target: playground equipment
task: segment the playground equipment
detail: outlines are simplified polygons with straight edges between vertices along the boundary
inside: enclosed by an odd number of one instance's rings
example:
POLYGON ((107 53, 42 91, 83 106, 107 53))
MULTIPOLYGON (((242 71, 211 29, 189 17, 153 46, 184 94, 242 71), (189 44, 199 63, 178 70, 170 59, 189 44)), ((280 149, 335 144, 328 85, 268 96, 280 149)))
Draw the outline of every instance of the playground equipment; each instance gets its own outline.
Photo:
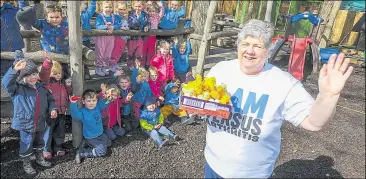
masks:
POLYGON ((287 24, 285 30, 285 35, 279 35, 272 39, 273 45, 269 53, 268 62, 273 63, 276 56, 280 50, 282 50, 290 54, 289 62, 288 66, 288 70, 296 79, 300 80, 304 80, 304 72, 307 54, 312 55, 312 61, 308 61, 312 65, 312 69, 311 73, 317 73, 319 69, 319 50, 317 46, 314 42, 319 29, 319 24, 325 20, 315 15, 308 12, 304 12, 293 16, 290 14, 284 15, 284 20, 287 20, 287 24), (292 23, 293 24, 303 19, 311 22, 313 26, 308 37, 303 38, 299 38, 294 34, 290 36, 292 23), (307 46, 308 48, 310 44, 310 51, 307 51, 307 46), (289 47, 284 46, 286 43, 289 47), (315 29, 317 32, 313 33, 315 29), (286 42, 291 42, 291 46, 290 44, 286 42))
POLYGON ((360 65, 361 67, 365 67, 365 12, 362 16, 349 32, 345 35, 338 45, 339 46, 333 46, 329 48, 321 48, 320 51, 321 61, 322 63, 326 63, 328 61, 331 54, 338 54, 342 51, 345 55, 347 57, 352 59, 356 61, 355 63, 360 65), (347 38, 350 34, 352 32, 358 32, 359 34, 356 46, 348 46, 342 45, 343 43, 347 38), (363 50, 363 54, 357 53, 358 52, 362 52, 363 50), (356 55, 354 54, 358 54, 358 56, 356 55), (360 61, 361 63, 358 62, 360 61))

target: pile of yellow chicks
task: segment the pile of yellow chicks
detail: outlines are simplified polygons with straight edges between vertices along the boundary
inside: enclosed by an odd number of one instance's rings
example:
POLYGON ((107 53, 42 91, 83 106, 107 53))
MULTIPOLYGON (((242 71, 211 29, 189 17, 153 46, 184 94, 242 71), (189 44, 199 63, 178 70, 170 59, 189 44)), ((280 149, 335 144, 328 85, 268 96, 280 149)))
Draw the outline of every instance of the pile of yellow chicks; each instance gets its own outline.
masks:
POLYGON ((222 104, 230 104, 230 95, 227 93, 226 84, 216 85, 216 81, 215 77, 210 77, 204 78, 202 81, 202 76, 199 74, 197 74, 195 80, 191 81, 186 84, 182 84, 182 91, 184 96, 194 97, 200 99, 216 102, 222 104))

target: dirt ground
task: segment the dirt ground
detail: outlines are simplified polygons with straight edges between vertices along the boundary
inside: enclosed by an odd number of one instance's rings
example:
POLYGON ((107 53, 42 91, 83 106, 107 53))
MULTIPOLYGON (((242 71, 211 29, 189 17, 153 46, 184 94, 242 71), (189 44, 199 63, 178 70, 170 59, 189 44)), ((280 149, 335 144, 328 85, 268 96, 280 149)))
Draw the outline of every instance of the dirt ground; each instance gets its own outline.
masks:
MULTIPOLYGON (((349 80, 339 99, 336 116, 321 132, 309 132, 285 123, 282 129, 282 150, 274 170, 274 178, 313 178, 318 177, 331 178, 365 178, 365 69, 356 68, 349 80)), ((55 165, 49 169, 35 168, 40 171, 36 178, 92 178, 115 178, 119 177, 132 178, 150 178, 154 177, 165 178, 202 178, 204 174, 204 166, 205 160, 203 154, 205 140, 206 124, 201 121, 194 126, 182 126, 174 119, 169 129, 186 139, 178 144, 173 144, 161 150, 152 149, 153 143, 147 136, 140 131, 135 131, 130 135, 120 138, 113 144, 106 157, 91 159, 87 159, 80 165, 75 164, 73 150, 68 151, 66 157, 50 159, 55 165)), ((22 164, 18 158, 19 142, 19 134, 10 128, 10 124, 1 124, 1 178, 23 177, 22 164)), ((310 76, 304 84, 307 89, 315 98, 317 93, 317 76, 310 76)), ((70 129, 70 124, 68 124, 67 140, 64 147, 72 148, 70 129)), ((6 118, 1 120, 6 123, 6 118)))

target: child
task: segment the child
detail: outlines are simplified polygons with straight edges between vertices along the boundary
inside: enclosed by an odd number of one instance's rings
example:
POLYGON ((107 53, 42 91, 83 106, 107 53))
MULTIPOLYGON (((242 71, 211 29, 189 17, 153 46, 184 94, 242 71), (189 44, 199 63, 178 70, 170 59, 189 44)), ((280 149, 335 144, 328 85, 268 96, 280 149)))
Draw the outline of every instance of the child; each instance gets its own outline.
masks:
MULTIPOLYGON (((97 56, 95 64, 96 64, 96 74, 99 76, 104 76, 109 75, 109 72, 107 71, 110 67, 111 60, 111 56, 114 45, 114 36, 98 36, 96 37, 95 38, 95 49, 97 56)), ((114 29, 115 30, 120 28, 120 22, 118 22, 119 19, 112 13, 113 3, 109 1, 104 1, 102 2, 103 12, 97 16, 96 21, 96 29, 105 30, 109 31, 108 32, 108 33, 112 33, 114 29)))
MULTIPOLYGON (((150 24, 150 29, 158 29, 158 25, 160 21, 160 20, 164 15, 164 8, 162 3, 161 2, 157 2, 158 5, 160 9, 160 11, 158 14, 157 11, 159 10, 156 4, 154 3, 152 3, 148 4, 147 9, 148 17, 149 15, 148 21, 150 24)), ((149 68, 146 66, 150 65, 150 61, 153 56, 154 56, 155 52, 156 40, 156 36, 154 35, 149 35, 151 36, 147 36, 144 43, 143 54, 143 59, 142 61, 146 62, 145 64, 145 68, 149 68)))
POLYGON ((165 117, 167 117, 172 114, 176 115, 176 116, 180 117, 182 125, 183 124, 191 124, 194 122, 194 118, 193 115, 190 117, 188 117, 188 113, 185 110, 179 109, 179 104, 180 90, 179 91, 180 81, 177 79, 178 80, 174 80, 165 87, 165 103, 163 107, 162 106, 161 111, 165 117))
POLYGON ((88 89, 83 92, 81 100, 83 105, 79 110, 77 103, 77 100, 70 96, 70 113, 73 118, 82 122, 83 126, 83 134, 84 140, 88 146, 86 147, 82 147, 76 152, 75 161, 78 164, 80 164, 82 158, 101 157, 105 155, 107 151, 107 147, 111 145, 111 143, 107 136, 103 132, 102 116, 101 112, 109 105, 110 101, 110 94, 107 99, 98 99, 97 94, 94 90, 88 89))
MULTIPOLYGON (((90 3, 91 4, 89 8, 88 5, 87 1, 81 1, 80 9, 81 13, 81 21, 82 29, 85 30, 91 30, 91 26, 90 21, 96 10, 96 0, 91 0, 90 3)), ((90 39, 89 37, 83 37, 82 39, 83 41, 83 45, 89 48, 91 48, 91 44, 90 39)), ((88 67, 85 64, 84 66, 84 78, 86 79, 91 79, 88 67)))
POLYGON ((164 40, 160 42, 158 48, 158 53, 152 58, 151 62, 151 66, 155 67, 158 71, 158 79, 161 83, 162 81, 163 86, 166 86, 168 80, 172 80, 175 79, 174 69, 172 56, 170 54, 170 45, 166 40, 165 42, 164 40))
POLYGON ((149 70, 150 76, 148 83, 151 89, 153 96, 154 96, 158 99, 157 104, 158 108, 161 104, 163 104, 164 99, 163 95, 162 86, 161 82, 157 80, 158 76, 158 72, 156 68, 151 66, 150 66, 149 70))
POLYGON ((23 162, 23 168, 26 174, 30 176, 37 176, 37 171, 32 166, 31 161, 31 157, 33 154, 33 148, 36 148, 36 162, 37 164, 47 168, 51 167, 51 163, 44 159, 42 151, 44 145, 43 138, 42 140, 45 131, 46 121, 49 116, 53 119, 57 118, 57 111, 52 94, 46 88, 43 83, 38 82, 38 72, 37 67, 30 59, 16 59, 13 66, 6 73, 2 80, 2 85, 12 100, 14 108, 14 113, 11 127, 16 130, 20 131, 20 144, 19 155, 23 162))
POLYGON ((110 94, 111 101, 108 107, 103 110, 102 113, 104 132, 111 141, 114 141, 117 137, 118 136, 122 136, 125 134, 125 130, 121 127, 121 119, 120 108, 122 105, 122 100, 120 97, 120 93, 117 86, 113 84, 108 86, 104 84, 101 84, 101 91, 98 96, 101 98, 105 98, 106 96, 110 94))
MULTIPOLYGON (((35 20, 35 11, 26 11, 17 14, 17 18, 20 24, 30 24, 34 27, 40 31, 41 35, 40 41, 43 50, 47 52, 59 53, 60 54, 69 55, 68 30, 68 22, 62 19, 62 9, 58 6, 46 6, 46 19, 41 19, 35 20)), ((63 76, 64 79, 68 79, 70 75, 68 64, 62 64, 63 76)))
MULTIPOLYGON (((114 39, 114 45, 111 56, 110 66, 112 66, 112 67, 111 71, 114 72, 119 69, 118 64, 117 64, 121 56, 125 49, 126 44, 128 37, 129 36, 115 36, 114 39)), ((121 26, 120 29, 125 30, 129 30, 128 21, 127 5, 126 2, 118 2, 117 6, 118 8, 118 13, 116 13, 116 17, 119 18, 120 26, 121 26)))
POLYGON ((171 1, 170 4, 170 8, 164 7, 164 17, 162 18, 160 23, 159 26, 161 29, 168 30, 175 29, 178 23, 180 17, 181 17, 185 16, 185 12, 186 10, 184 6, 181 6, 180 10, 178 10, 179 2, 177 1, 171 1))
MULTIPOLYGON (((52 158, 52 152, 54 152, 57 156, 61 156, 65 155, 65 151, 61 148, 65 138, 65 119, 68 114, 68 96, 72 94, 72 88, 70 79, 64 80, 62 78, 62 69, 61 65, 57 62, 53 61, 46 57, 45 61, 44 61, 39 74, 40 78, 49 88, 55 100, 55 103, 58 111, 58 115, 57 119, 47 119, 47 126, 44 138, 45 140, 45 145, 43 153, 44 157, 48 159, 52 158)), ((44 54, 46 56, 48 55, 44 54)))
MULTIPOLYGON (((147 15, 143 10, 142 12, 143 6, 143 2, 141 1, 135 1, 134 4, 134 10, 129 11, 128 18, 129 28, 132 30, 144 30, 145 32, 149 30, 148 24, 148 20, 147 15)), ((141 59, 143 52, 143 37, 139 36, 131 36, 129 41, 128 44, 128 57, 130 60, 136 58, 133 56, 140 57, 141 59)), ((145 61, 141 61, 141 65, 144 67, 146 63, 145 61)))
POLYGON ((169 137, 171 139, 178 141, 182 140, 181 138, 173 133, 163 125, 164 121, 164 117, 163 115, 157 107, 156 109, 156 98, 151 96, 152 97, 147 97, 144 104, 145 104, 146 109, 144 109, 141 113, 141 115, 140 124, 144 132, 152 138, 159 149, 164 146, 167 145, 169 140, 167 138, 163 141, 159 134, 162 134, 169 137))
POLYGON ((133 116, 135 120, 139 120, 140 118, 140 111, 143 104, 147 96, 152 96, 152 93, 148 83, 147 83, 149 75, 149 72, 144 69, 145 68, 140 68, 139 70, 139 74, 136 80, 137 82, 137 83, 133 98, 133 116))
POLYGON ((172 55, 173 53, 174 63, 173 62, 174 66, 175 75, 179 80, 183 82, 186 81, 186 76, 190 69, 189 59, 188 58, 190 54, 192 49, 191 50, 190 37, 189 35, 186 42, 182 42, 178 44, 178 40, 177 38, 174 42, 176 43, 173 45, 172 55))

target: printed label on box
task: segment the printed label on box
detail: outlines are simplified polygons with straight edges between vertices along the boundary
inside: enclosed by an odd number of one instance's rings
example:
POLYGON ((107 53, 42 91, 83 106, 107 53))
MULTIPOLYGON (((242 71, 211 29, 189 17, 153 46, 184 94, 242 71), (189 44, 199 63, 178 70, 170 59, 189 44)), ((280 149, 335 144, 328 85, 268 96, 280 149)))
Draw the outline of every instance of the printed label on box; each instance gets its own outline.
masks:
POLYGON ((204 102, 202 101, 194 100, 186 98, 185 99, 184 97, 183 102, 182 104, 187 106, 194 107, 202 109, 204 105, 204 102))
POLYGON ((218 110, 217 109, 218 105, 214 103, 206 103, 204 109, 214 111, 218 110))

